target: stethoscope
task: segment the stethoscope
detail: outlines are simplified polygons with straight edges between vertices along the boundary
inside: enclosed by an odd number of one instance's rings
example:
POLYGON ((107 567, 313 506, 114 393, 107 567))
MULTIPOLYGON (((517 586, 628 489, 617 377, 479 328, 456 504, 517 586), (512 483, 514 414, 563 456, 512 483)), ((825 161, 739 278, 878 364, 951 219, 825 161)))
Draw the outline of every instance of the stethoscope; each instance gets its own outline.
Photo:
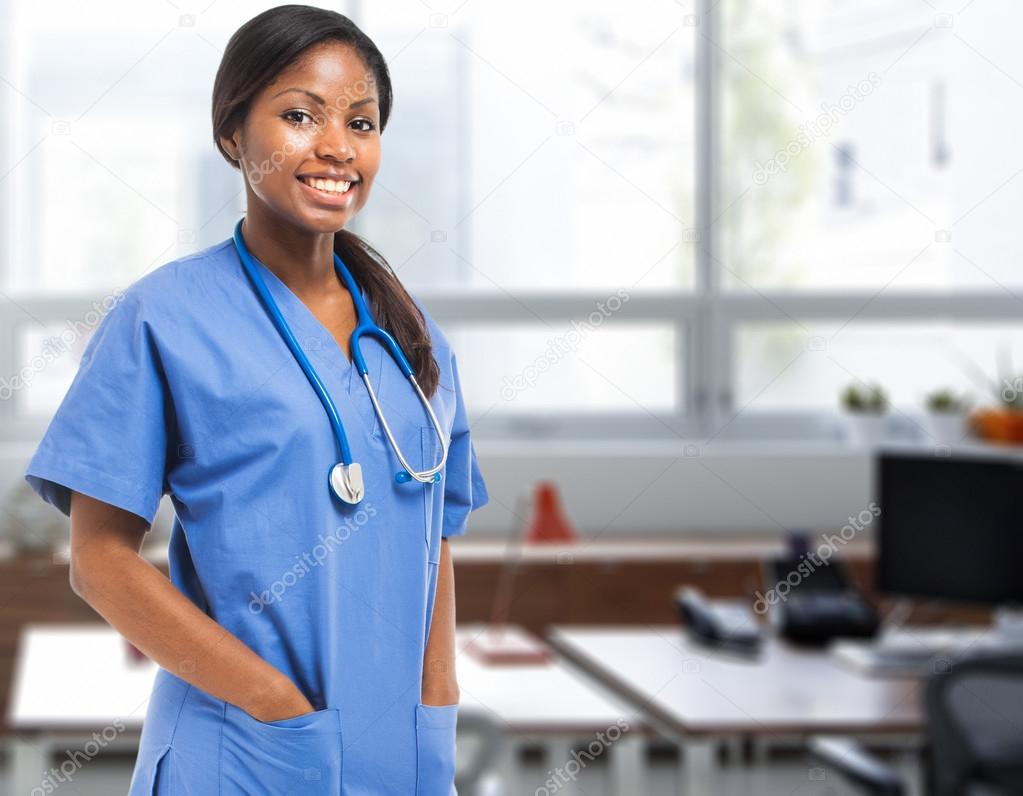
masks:
MULTIPOLYGON (((441 478, 439 471, 445 466, 448 447, 433 408, 419 386, 412 368, 395 339, 375 323, 353 277, 339 256, 334 252, 334 265, 351 295, 357 315, 357 325, 350 338, 353 361, 367 389, 376 414, 391 445, 404 470, 395 475, 396 483, 405 483, 414 480, 423 483, 439 482, 441 478), (401 451, 382 412, 369 378, 367 367, 360 348, 362 335, 375 336, 388 351, 412 385, 428 413, 442 446, 441 460, 435 467, 419 472, 414 470, 401 451)), ((332 492, 344 503, 359 504, 365 493, 361 465, 353 461, 344 429, 336 407, 316 372, 300 347, 252 260, 241 235, 242 219, 234 228, 234 242, 245 270, 271 318, 319 397, 328 415, 340 451, 341 461, 332 466, 328 474, 328 482, 332 492)))

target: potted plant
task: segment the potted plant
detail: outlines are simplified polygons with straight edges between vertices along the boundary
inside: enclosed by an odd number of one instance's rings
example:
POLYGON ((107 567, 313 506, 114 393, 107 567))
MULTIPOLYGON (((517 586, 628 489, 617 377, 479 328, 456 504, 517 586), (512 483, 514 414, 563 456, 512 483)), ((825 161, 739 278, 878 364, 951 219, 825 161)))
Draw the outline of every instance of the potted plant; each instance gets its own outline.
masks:
POLYGON ((998 379, 991 379, 979 365, 968 357, 963 357, 963 364, 971 378, 994 398, 995 406, 981 407, 970 414, 968 419, 970 430, 983 439, 993 442, 1023 444, 1023 374, 1019 374, 1013 364, 1010 345, 1006 340, 998 347, 997 366, 998 379))
POLYGON ((996 396, 997 406, 981 408, 970 416, 969 423, 972 430, 986 440, 1004 443, 1023 443, 1023 375, 1012 378, 1003 377, 1000 384, 996 385, 996 396))
POLYGON ((840 396, 841 403, 847 414, 849 438, 854 445, 873 446, 882 439, 889 406, 889 398, 884 389, 878 384, 864 385, 853 383, 844 388, 840 396))
POLYGON ((970 404, 968 399, 947 388, 941 388, 928 393, 925 398, 925 405, 927 412, 927 421, 933 441, 950 445, 960 443, 967 434, 966 419, 970 404))

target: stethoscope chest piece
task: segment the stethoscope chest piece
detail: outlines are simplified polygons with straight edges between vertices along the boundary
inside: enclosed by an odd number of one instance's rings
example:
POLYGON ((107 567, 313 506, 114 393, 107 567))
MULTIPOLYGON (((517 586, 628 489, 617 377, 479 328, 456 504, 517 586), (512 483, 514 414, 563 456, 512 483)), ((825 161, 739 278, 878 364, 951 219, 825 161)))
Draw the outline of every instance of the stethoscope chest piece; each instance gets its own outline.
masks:
POLYGON ((363 499, 365 493, 363 477, 360 464, 356 462, 349 464, 339 462, 331 470, 329 478, 331 489, 339 499, 346 503, 357 504, 363 499))

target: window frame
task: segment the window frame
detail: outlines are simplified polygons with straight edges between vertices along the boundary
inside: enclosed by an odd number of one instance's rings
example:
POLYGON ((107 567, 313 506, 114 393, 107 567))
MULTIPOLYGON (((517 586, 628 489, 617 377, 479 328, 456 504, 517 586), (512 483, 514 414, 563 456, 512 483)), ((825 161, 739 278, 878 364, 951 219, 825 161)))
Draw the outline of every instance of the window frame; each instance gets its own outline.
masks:
MULTIPOLYGON (((876 290, 740 290, 722 288, 721 246, 716 221, 728 207, 721 197, 721 65, 724 54, 718 45, 721 16, 717 0, 697 0, 695 51, 695 225, 680 236, 680 242, 696 243, 694 289, 659 290, 656 296, 630 295, 629 313, 646 321, 670 321, 684 342, 675 348, 680 358, 678 394, 683 397, 679 410, 669 416, 606 416, 579 418, 556 412, 543 423, 510 413, 481 423, 482 437, 550 439, 664 439, 666 434, 695 442, 789 442, 840 443, 845 434, 837 397, 834 410, 758 411, 734 402, 736 337, 743 324, 752 321, 883 321, 909 324, 930 321, 1019 322, 1022 298, 1008 289, 891 291, 883 287, 876 290)), ((482 324, 494 319, 521 320, 520 301, 538 309, 545 319, 566 322, 586 314, 604 296, 592 290, 582 297, 578 292, 556 291, 539 296, 513 291, 504 296, 475 297, 467 303, 465 293, 442 291, 423 296, 442 324, 482 324), (577 303, 581 308, 573 317, 571 307, 577 303)), ((925 434, 922 410, 895 406, 892 413, 895 434, 912 437, 925 434)), ((627 322, 623 311, 612 322, 627 322)), ((474 406, 478 419, 484 410, 474 406)))
MULTIPOLYGON (((716 442, 805 441, 837 443, 842 437, 842 419, 837 400, 833 411, 758 412, 754 406, 736 406, 734 397, 736 336, 743 323, 768 320, 881 321, 912 323, 935 320, 1018 323, 1022 299, 1007 288, 986 290, 851 291, 723 289, 720 242, 716 221, 733 200, 721 195, 721 67, 724 54, 718 45, 721 16, 717 0, 695 0, 695 22, 695 222, 692 229, 680 230, 680 242, 696 246, 693 288, 635 291, 607 325, 664 322, 674 329, 678 362, 676 388, 680 401, 676 411, 669 413, 646 410, 580 415, 562 410, 545 415, 492 412, 486 407, 469 407, 477 439, 556 440, 683 440, 706 445, 716 442)), ((441 327, 517 323, 535 325, 537 317, 553 325, 587 316, 608 291, 584 290, 478 292, 474 290, 446 289, 416 291, 441 327)), ((18 363, 19 327, 30 321, 45 324, 83 316, 96 297, 30 295, 11 300, 0 316, 0 374, 13 375, 22 365, 18 363)), ((17 414, 14 400, 0 400, 0 437, 11 441, 37 438, 47 426, 47 419, 17 414)), ((921 412, 895 410, 896 424, 914 435, 921 412)), ((15 248, 5 235, 6 254, 15 248)))

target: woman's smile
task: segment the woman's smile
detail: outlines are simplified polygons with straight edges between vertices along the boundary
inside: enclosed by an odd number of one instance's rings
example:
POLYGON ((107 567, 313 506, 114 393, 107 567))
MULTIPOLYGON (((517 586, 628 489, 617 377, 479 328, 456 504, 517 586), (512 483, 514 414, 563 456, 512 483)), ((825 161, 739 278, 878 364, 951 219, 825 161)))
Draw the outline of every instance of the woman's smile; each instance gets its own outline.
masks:
POLYGON ((317 203, 334 207, 346 207, 352 200, 359 186, 359 181, 337 181, 305 177, 295 177, 302 186, 303 193, 317 203))

